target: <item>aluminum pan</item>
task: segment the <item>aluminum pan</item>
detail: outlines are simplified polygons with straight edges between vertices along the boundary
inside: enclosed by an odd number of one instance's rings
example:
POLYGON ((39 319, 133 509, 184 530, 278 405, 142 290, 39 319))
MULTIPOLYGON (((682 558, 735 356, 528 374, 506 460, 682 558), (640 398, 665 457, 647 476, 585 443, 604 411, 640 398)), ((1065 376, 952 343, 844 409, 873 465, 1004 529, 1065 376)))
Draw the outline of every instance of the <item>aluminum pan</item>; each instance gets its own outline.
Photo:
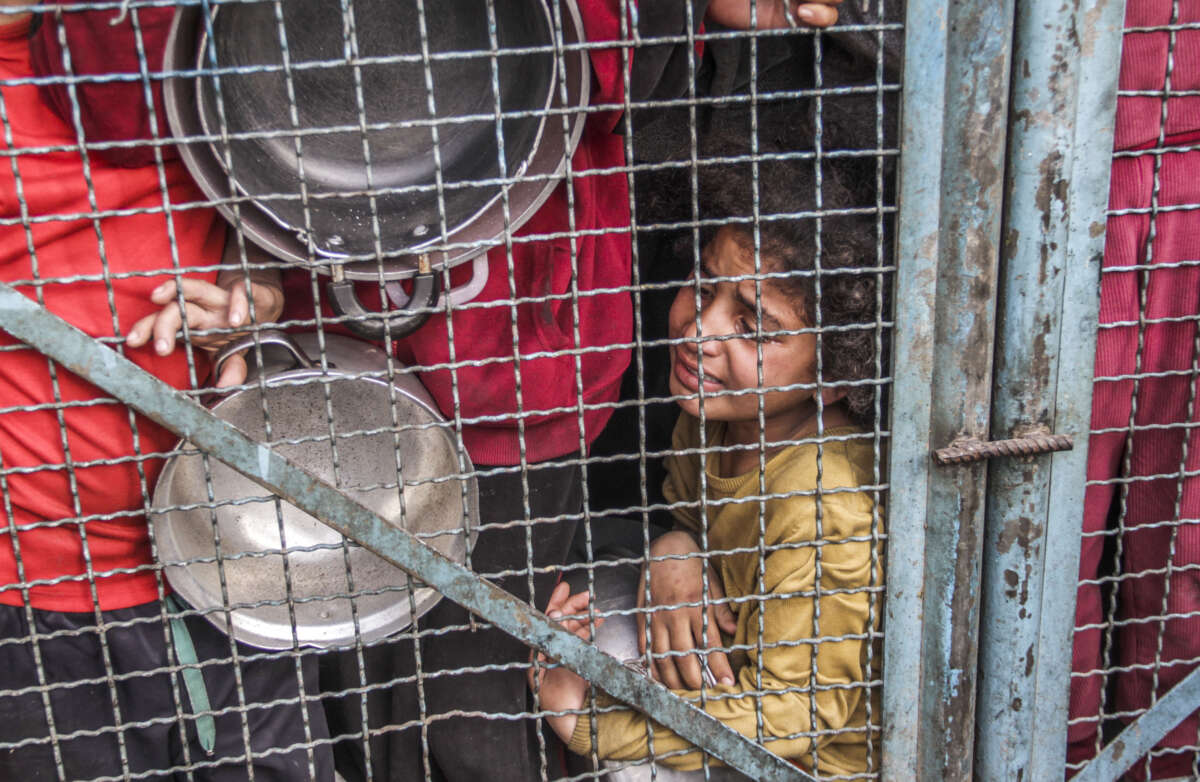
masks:
MULTIPOLYGON (((451 230, 478 217, 501 197, 502 187, 472 183, 522 175, 537 149, 555 87, 552 23, 544 0, 524 0, 497 9, 495 32, 501 50, 530 48, 536 51, 512 56, 435 59, 431 64, 433 96, 428 95, 423 64, 394 57, 421 52, 414 0, 358 0, 348 8, 333 0, 305 0, 283 7, 282 22, 276 23, 274 6, 256 3, 216 6, 211 13, 212 38, 203 30, 196 54, 197 72, 208 70, 211 55, 220 67, 240 69, 220 76, 221 104, 218 108, 214 78, 197 77, 197 110, 215 159, 256 206, 324 258, 341 259, 374 253, 373 219, 378 219, 381 246, 385 251, 415 253, 429 249, 438 239, 439 198, 437 192, 410 188, 436 184, 430 129, 405 123, 429 119, 430 105, 436 105, 438 119, 476 115, 487 119, 439 125, 442 170, 445 214, 451 230), (503 120, 506 170, 499 170, 491 68, 497 68, 499 97, 506 112, 535 112, 503 120), (270 131, 292 132, 292 111, 302 129, 355 128, 300 137, 309 206, 302 204, 296 136, 260 135, 270 131), (343 14, 351 9, 356 19, 357 58, 332 57, 344 47, 343 14), (221 142, 220 114, 231 130, 254 135, 221 142), (369 196, 364 144, 370 146, 373 196, 369 196), (389 127, 359 132, 360 110, 368 122, 389 127), (235 167, 224 167, 227 153, 235 167), (279 45, 286 36, 287 54, 279 45)), ((430 54, 488 52, 488 16, 481 0, 454 0, 426 17, 430 54)))
MULTIPOLYGON (((442 597, 427 586, 411 590, 407 574, 283 501, 223 464, 193 451, 173 457, 163 469, 154 493, 152 517, 160 562, 174 591, 224 632, 227 606, 234 637, 259 648, 325 647, 379 639, 404 629, 442 597)), ((272 449, 332 484, 383 517, 413 533, 457 563, 466 560, 467 534, 474 543, 478 514, 477 486, 468 462, 466 480, 448 477, 461 474, 452 436, 421 386, 401 388, 380 380, 345 375, 377 370, 378 350, 346 338, 326 334, 326 350, 339 367, 323 374, 318 368, 286 371, 269 377, 265 402, 270 415, 272 449), (338 466, 336 479, 325 388, 334 414, 338 466), (349 343, 373 360, 366 362, 338 350, 349 343), (395 485, 397 452, 405 484, 402 497, 395 485), (398 422, 393 427, 391 409, 393 394, 398 422)), ((259 441, 266 441, 261 390, 249 387, 224 398, 212 411, 259 441)), ((301 335, 307 353, 315 354, 315 335, 301 335)))

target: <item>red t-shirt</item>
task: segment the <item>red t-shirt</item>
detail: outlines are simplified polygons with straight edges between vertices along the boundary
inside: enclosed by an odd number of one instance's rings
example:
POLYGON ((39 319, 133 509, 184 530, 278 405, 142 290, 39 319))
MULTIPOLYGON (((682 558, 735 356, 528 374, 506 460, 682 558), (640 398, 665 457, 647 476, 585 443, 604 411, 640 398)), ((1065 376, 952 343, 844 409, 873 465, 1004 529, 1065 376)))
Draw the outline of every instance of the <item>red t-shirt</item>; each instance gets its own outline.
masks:
MULTIPOLYGON (((132 424, 127 407, 109 402, 73 405, 107 397, 103 392, 57 366, 55 384, 46 358, 0 332, 0 488, 10 503, 0 520, 0 604, 22 605, 26 583, 34 608, 62 611, 93 611, 92 587, 103 611, 140 604, 158 598, 144 509, 162 463, 148 455, 171 449, 176 436, 138 416, 132 424), (14 550, 13 522, 23 571, 19 572, 14 550)), ((92 154, 86 171, 80 153, 68 150, 23 152, 0 163, 0 213, 9 224, 0 229, 0 281, 38 281, 47 308, 94 337, 111 339, 126 333, 136 320, 156 310, 148 294, 170 276, 164 270, 219 262, 225 229, 212 210, 193 208, 164 214, 160 175, 166 183, 172 204, 194 203, 202 198, 180 163, 120 169, 92 154), (104 213, 128 209, 153 211, 116 217, 104 213), (20 221, 29 215, 28 233, 20 221)), ((8 83, 31 76, 27 24, 0 26, 0 88, 13 138, 11 144, 0 137, 2 148, 16 150, 78 145, 74 130, 41 102, 36 87, 8 83)), ((179 389, 192 386, 184 350, 163 358, 145 348, 125 352, 133 362, 179 389)), ((203 382, 209 370, 205 357, 195 353, 196 380, 203 382)), ((16 287, 36 299, 36 288, 27 282, 16 287)))
MULTIPOLYGON (((573 452, 592 442, 611 416, 611 408, 586 409, 588 405, 615 402, 629 358, 632 333, 630 212, 623 137, 614 132, 622 112, 618 109, 589 113, 582 139, 572 159, 574 198, 574 230, 583 234, 576 239, 573 270, 571 238, 554 238, 512 244, 512 289, 508 253, 502 245, 488 252, 489 281, 468 307, 453 312, 454 363, 491 360, 486 364, 420 372, 420 378, 447 417, 453 419, 455 404, 451 371, 457 373, 458 408, 463 419, 494 417, 463 426, 463 442, 476 464, 513 465, 521 461, 519 421, 524 420, 524 451, 527 462, 541 461, 573 452), (521 398, 518 406, 512 307, 513 289, 517 299, 534 298, 515 307, 521 398), (584 410, 580 429, 580 384, 584 410), (572 296, 572 273, 578 295, 572 296)), ((420 329, 396 345, 397 358, 409 366, 445 365, 451 361, 447 317, 436 314, 420 329)), ((593 73, 591 106, 621 105, 624 93, 621 49, 589 49, 593 73)), ((614 0, 579 0, 587 40, 595 42, 620 39, 620 4, 614 0)), ((566 183, 561 184, 546 203, 515 235, 521 237, 566 233, 570 228, 566 183)), ((312 318, 311 282, 307 272, 285 274, 288 318, 312 318)), ((378 283, 359 284, 359 296, 368 308, 379 308, 378 283)), ((454 285, 470 275, 470 263, 451 272, 454 285)))

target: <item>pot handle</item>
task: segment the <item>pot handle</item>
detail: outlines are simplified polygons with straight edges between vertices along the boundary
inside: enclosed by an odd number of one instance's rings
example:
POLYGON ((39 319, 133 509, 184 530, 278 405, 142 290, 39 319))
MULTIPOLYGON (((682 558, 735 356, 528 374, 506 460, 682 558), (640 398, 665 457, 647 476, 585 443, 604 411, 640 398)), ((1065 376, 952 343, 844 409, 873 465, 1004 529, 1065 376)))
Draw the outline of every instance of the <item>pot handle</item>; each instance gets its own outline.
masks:
POLYGON ((363 319, 342 321, 342 325, 356 335, 371 340, 382 340, 387 333, 393 338, 403 337, 417 330, 427 321, 439 296, 441 285, 440 274, 431 270, 427 255, 421 255, 413 285, 413 292, 405 306, 383 317, 368 319, 368 315, 375 314, 363 307, 354 291, 354 283, 337 275, 327 288, 332 310, 337 316, 358 316, 363 319))
POLYGON ((222 348, 214 359, 213 375, 218 378, 224 362, 237 353, 254 347, 256 343, 263 346, 274 345, 283 347, 291 353, 299 368, 311 368, 315 365, 288 333, 275 329, 265 329, 255 333, 245 334, 222 348))

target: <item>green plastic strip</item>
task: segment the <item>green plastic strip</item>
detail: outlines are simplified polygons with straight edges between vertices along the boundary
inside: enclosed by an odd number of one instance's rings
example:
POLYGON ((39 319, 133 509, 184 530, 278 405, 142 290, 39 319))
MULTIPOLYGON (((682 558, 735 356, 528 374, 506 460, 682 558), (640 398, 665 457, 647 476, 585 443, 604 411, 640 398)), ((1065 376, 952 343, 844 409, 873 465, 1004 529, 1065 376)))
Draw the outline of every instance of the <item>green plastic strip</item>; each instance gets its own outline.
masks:
POLYGON ((173 595, 169 595, 166 599, 167 608, 175 615, 171 617, 170 624, 176 655, 181 668, 181 674, 195 720, 195 725, 200 745, 207 754, 212 754, 215 747, 215 720, 211 714, 211 708, 202 671, 197 667, 199 662, 191 636, 182 616, 177 615, 182 611, 189 610, 188 606, 173 595))

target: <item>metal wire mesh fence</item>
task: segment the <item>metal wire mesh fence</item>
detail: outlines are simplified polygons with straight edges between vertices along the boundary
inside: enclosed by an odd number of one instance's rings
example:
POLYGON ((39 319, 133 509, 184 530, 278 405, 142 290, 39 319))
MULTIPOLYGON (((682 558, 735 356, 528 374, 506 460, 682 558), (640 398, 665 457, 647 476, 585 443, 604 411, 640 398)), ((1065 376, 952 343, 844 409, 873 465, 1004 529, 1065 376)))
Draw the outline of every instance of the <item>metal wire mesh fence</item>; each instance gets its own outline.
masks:
MULTIPOLYGON (((1195 92, 1195 10, 1188 2, 1130 3, 1127 8, 1103 277, 1079 597, 1077 611, 1068 768, 1078 769, 1124 726, 1144 715, 1195 667, 1194 542, 1196 527, 1193 430, 1197 368, 1194 221, 1200 198, 1193 188, 1195 92)), ((1128 772, 1130 778, 1194 777, 1197 773, 1197 724, 1195 714, 1178 725, 1128 772)))
POLYGON ((674 723, 651 695, 630 707, 561 664, 592 660, 549 633, 522 636, 487 610, 494 583, 528 605, 515 621, 539 629, 535 608, 643 676, 653 676, 734 731, 821 778, 879 778, 893 216, 901 7, 879 1, 842 7, 837 28, 817 31, 830 7, 761 2, 637 6, 616 0, 397 2, 315 0, 173 3, 133 2, 0 7, 0 280, 92 339, 75 360, 49 358, 34 334, 0 333, 0 777, 43 779, 531 779, 737 776, 713 758, 719 737, 674 723), (303 499, 302 482, 330 485, 364 509, 361 526, 303 499), (409 560, 368 533, 391 524, 437 552, 409 560), (244 446, 213 420, 183 416, 172 387, 259 444, 244 446), (116 354, 165 384, 146 386, 116 354))

